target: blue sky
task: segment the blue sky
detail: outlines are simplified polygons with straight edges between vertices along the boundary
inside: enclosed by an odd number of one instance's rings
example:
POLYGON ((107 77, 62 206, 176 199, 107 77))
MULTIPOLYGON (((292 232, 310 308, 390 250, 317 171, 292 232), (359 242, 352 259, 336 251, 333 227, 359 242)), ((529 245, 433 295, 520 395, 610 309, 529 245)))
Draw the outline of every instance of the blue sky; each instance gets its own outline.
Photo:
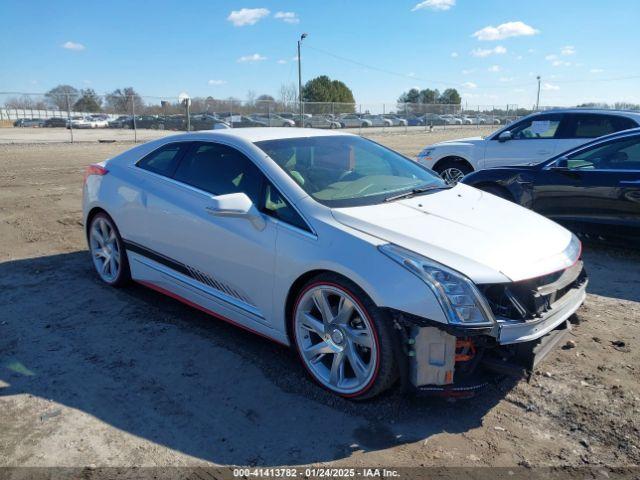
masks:
POLYGON ((457 88, 469 105, 516 104, 530 106, 535 102, 537 74, 542 75, 541 105, 568 105, 586 101, 627 101, 640 103, 640 57, 637 53, 637 27, 640 16, 640 0, 581 1, 577 0, 546 0, 524 1, 503 0, 283 1, 173 1, 167 0, 90 2, 1 0, 0 7, 3 29, 0 39, 0 91, 43 92, 62 82, 104 93, 118 87, 132 86, 143 95, 175 97, 183 91, 196 95, 245 98, 249 90, 276 96, 281 84, 297 83, 296 41, 302 31, 309 34, 303 45, 303 80, 323 73, 346 82, 352 89, 358 103, 392 102, 408 87, 457 88))

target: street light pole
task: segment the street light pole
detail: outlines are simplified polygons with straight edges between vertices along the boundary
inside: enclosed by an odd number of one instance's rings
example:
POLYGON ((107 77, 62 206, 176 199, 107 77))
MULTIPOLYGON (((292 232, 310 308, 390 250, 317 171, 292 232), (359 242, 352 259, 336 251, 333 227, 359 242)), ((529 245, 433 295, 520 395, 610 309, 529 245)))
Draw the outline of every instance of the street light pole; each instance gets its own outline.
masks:
POLYGON ((541 78, 540 76, 535 77, 537 78, 538 85, 537 92, 536 111, 539 109, 540 94, 541 78))
POLYGON ((300 127, 304 126, 303 125, 303 107, 302 92, 301 63, 301 44, 303 40, 307 37, 307 33, 303 33, 297 43, 298 61, 298 85, 299 113, 299 117, 300 127))

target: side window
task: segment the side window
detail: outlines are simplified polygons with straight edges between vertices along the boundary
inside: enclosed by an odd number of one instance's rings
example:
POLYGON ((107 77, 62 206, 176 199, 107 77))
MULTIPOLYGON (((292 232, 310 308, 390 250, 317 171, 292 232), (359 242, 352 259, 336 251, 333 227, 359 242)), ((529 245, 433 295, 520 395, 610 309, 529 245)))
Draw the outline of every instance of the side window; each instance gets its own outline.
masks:
POLYGON ((254 203, 259 206, 260 195, 264 175, 252 161, 235 149, 224 145, 212 143, 202 143, 196 145, 181 161, 174 175, 174 179, 215 195, 220 195, 241 192, 246 193, 254 203))
POLYGON ((555 137, 561 122, 561 115, 541 115, 521 122, 512 127, 510 130, 512 134, 512 139, 516 140, 539 139, 551 139, 555 137))
POLYGON ((164 176, 171 177, 176 168, 179 159, 182 154, 191 143, 174 143, 166 145, 142 158, 137 164, 137 166, 144 169, 164 176))
POLYGON ((632 137, 609 142, 605 144, 590 148, 574 155, 569 156, 568 161, 568 167, 572 169, 589 170, 636 170, 640 171, 640 137, 632 137))
POLYGON ((293 207, 289 204, 276 188, 268 181, 265 188, 265 199, 263 212, 283 222, 296 227, 302 230, 309 231, 309 227, 306 223, 293 207))
POLYGON ((613 133, 621 129, 617 127, 618 122, 616 117, 610 115, 596 114, 571 114, 566 134, 567 138, 594 138, 613 133))

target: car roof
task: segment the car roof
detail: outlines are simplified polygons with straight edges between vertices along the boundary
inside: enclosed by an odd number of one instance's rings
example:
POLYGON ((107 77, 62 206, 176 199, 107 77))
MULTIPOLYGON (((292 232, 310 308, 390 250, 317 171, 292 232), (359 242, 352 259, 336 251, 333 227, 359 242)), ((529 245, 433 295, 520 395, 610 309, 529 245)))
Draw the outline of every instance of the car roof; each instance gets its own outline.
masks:
POLYGON ((551 108, 553 109, 542 110, 534 113, 531 115, 550 113, 576 113, 599 114, 605 115, 610 114, 626 116, 635 118, 640 120, 640 112, 631 110, 619 110, 599 108, 551 108))
POLYGON ((353 134, 331 130, 327 130, 308 128, 276 127, 251 127, 249 128, 235 128, 220 130, 202 131, 174 136, 163 138, 166 140, 176 137, 193 136, 197 136, 199 141, 204 138, 210 138, 213 142, 217 139, 232 138, 243 140, 253 143, 261 141, 287 139, 292 138, 301 138, 331 136, 353 136, 353 134))

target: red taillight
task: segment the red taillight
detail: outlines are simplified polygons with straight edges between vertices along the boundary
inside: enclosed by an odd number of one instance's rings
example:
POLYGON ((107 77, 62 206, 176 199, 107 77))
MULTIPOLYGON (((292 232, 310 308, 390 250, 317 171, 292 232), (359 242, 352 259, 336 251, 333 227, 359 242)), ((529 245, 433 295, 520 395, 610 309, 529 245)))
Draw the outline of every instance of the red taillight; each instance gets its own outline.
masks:
POLYGON ((100 165, 96 164, 93 164, 86 167, 84 175, 84 182, 86 183, 87 178, 92 175, 95 175, 102 176, 108 173, 108 170, 104 167, 100 165))

